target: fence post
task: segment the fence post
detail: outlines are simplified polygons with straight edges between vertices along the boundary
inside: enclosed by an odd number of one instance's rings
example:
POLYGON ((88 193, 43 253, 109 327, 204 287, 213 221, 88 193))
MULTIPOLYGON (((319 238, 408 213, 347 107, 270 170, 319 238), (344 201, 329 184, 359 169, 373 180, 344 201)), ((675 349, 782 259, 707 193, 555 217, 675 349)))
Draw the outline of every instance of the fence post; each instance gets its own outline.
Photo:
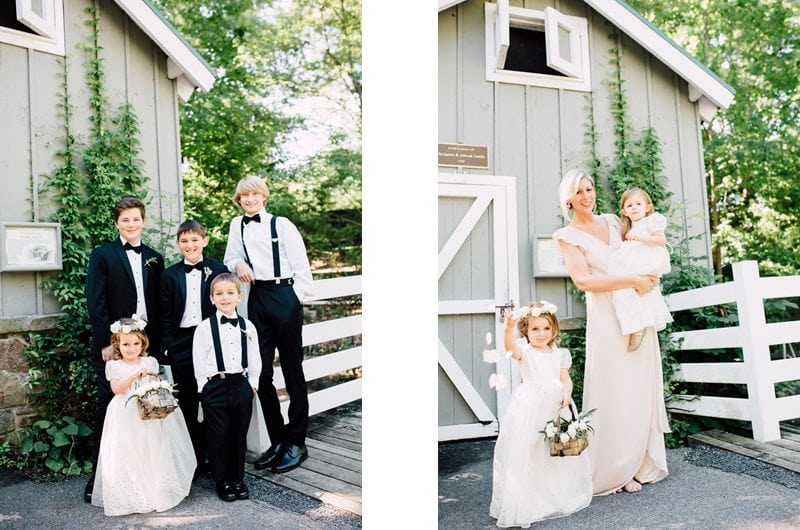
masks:
POLYGON ((762 442, 780 439, 780 431, 775 409, 774 381, 770 378, 769 366, 771 361, 763 302, 759 285, 760 279, 756 260, 733 263, 733 275, 742 343, 743 357, 754 440, 762 442))

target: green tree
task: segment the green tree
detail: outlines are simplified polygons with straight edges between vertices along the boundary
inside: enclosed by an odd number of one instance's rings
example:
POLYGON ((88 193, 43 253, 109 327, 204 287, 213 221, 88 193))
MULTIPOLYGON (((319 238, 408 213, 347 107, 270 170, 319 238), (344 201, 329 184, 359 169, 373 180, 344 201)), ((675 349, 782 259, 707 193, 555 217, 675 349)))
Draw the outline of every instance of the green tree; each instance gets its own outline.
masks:
MULTIPOLYGON (((187 164, 184 180, 186 215, 202 221, 209 229, 211 240, 209 254, 222 257, 229 221, 239 211, 230 199, 237 180, 250 173, 264 177, 271 186, 270 209, 280 215, 304 217, 297 220, 313 258, 329 259, 332 241, 326 241, 326 236, 334 237, 324 209, 350 208, 346 216, 359 219, 359 234, 350 228, 337 233, 354 235, 342 247, 360 243, 360 208, 360 127, 361 93, 360 2, 354 0, 273 2, 268 0, 205 0, 197 3, 183 0, 157 0, 167 16, 219 73, 218 79, 209 93, 197 93, 181 107, 182 148, 187 164), (301 165, 287 163, 286 139, 306 126, 302 118, 291 113, 291 106, 303 98, 322 97, 333 100, 351 128, 330 127, 330 146, 301 165), (342 163, 343 152, 348 159, 359 158, 357 164, 342 163), (358 196, 355 203, 337 198, 358 196), (302 216, 302 212, 312 212, 316 215, 302 216)), ((350 259, 361 254, 343 253, 350 259)))
POLYGON ((800 257, 796 250, 800 244, 800 188, 795 184, 800 155, 800 3, 783 0, 657 0, 653 1, 631 0, 631 4, 694 56, 737 90, 735 100, 728 109, 719 111, 712 120, 703 124, 703 133, 715 270, 719 275, 726 264, 746 259, 758 260, 763 272, 775 274, 793 274, 800 270, 800 257))

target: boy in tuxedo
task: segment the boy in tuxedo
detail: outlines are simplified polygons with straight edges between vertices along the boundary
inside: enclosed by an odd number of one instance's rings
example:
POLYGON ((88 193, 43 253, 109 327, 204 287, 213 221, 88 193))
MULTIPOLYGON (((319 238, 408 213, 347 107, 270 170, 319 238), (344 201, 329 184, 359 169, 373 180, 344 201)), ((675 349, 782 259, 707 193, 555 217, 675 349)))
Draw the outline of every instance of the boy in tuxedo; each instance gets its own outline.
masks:
POLYGON ((308 457, 305 442, 309 412, 306 382, 303 370, 302 330, 303 318, 302 301, 310 298, 312 290, 312 274, 304 243, 295 225, 286 218, 279 218, 266 212, 264 205, 270 193, 266 184, 260 177, 248 176, 238 182, 233 199, 246 213, 231 220, 224 261, 229 270, 236 273, 239 280, 252 283, 248 299, 248 318, 253 321, 258 331, 263 368, 258 393, 271 443, 270 448, 254 462, 254 467, 280 473, 296 468, 308 457), (275 349, 280 352, 280 366, 283 373, 290 402, 288 411, 289 423, 284 424, 277 392, 273 384, 275 349))
POLYGON ((192 342, 195 329, 202 321, 215 313, 210 297, 210 286, 213 279, 219 274, 227 271, 226 267, 220 262, 204 257, 202 252, 208 243, 205 227, 195 220, 187 220, 179 226, 176 237, 178 247, 184 259, 164 270, 160 282, 160 324, 164 361, 171 366, 173 378, 177 386, 180 407, 184 415, 198 464, 198 474, 205 469, 206 454, 204 437, 198 419, 198 391, 192 361, 192 342))
POLYGON ((240 284, 234 275, 226 272, 217 276, 211 283, 211 300, 217 311, 201 322, 194 333, 192 353, 193 366, 204 414, 203 424, 206 436, 211 474, 216 486, 217 495, 225 502, 249 498, 249 492, 244 480, 244 470, 247 433, 252 412, 254 394, 257 390, 261 369, 261 357, 258 350, 258 334, 254 325, 248 320, 237 315, 236 307, 242 298, 240 284))
MULTIPOLYGON (((98 400, 94 426, 95 442, 95 458, 99 447, 106 409, 113 395, 105 374, 105 363, 112 358, 111 334, 110 325, 117 320, 135 315, 150 324, 146 328, 152 352, 159 352, 160 339, 158 331, 160 275, 164 268, 164 262, 161 254, 141 242, 142 231, 145 223, 145 205, 141 200, 134 198, 123 198, 116 203, 113 210, 114 224, 119 233, 119 237, 94 249, 90 254, 86 284, 88 314, 92 330, 92 336, 90 352, 96 373, 98 400)), ((84 489, 84 500, 90 503, 94 480, 94 473, 84 489)))

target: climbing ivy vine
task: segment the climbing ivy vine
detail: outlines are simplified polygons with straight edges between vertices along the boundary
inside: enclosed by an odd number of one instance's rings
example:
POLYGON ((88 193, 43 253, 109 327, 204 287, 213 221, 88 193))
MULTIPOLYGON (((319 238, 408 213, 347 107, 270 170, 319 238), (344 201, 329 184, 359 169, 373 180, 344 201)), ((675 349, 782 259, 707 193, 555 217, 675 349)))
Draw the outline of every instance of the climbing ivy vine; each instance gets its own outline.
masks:
POLYGON ((63 147, 57 154, 64 162, 46 181, 44 191, 50 194, 56 209, 53 220, 61 224, 63 270, 42 284, 58 301, 64 313, 53 332, 31 334, 25 355, 29 365, 29 393, 34 405, 40 410, 40 419, 31 428, 19 432, 14 444, 0 445, 0 459, 5 465, 20 468, 39 476, 56 477, 91 471, 92 442, 90 425, 94 416, 95 374, 89 355, 90 327, 85 299, 85 289, 88 255, 91 249, 117 236, 113 221, 112 206, 123 196, 143 196, 146 182, 141 169, 139 134, 139 122, 131 105, 125 104, 110 112, 106 92, 97 8, 86 8, 88 37, 80 46, 84 53, 87 85, 89 89, 90 135, 84 144, 77 140, 73 128, 73 104, 67 85, 68 62, 64 62, 59 106, 64 128, 63 147))

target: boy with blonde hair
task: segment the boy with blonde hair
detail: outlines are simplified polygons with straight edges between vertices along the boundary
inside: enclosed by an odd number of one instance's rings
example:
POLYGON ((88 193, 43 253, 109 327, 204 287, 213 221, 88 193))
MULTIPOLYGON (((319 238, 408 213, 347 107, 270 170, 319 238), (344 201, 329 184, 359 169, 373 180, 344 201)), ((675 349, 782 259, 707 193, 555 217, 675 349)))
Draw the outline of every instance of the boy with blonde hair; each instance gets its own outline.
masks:
POLYGON ((241 281, 251 283, 247 306, 248 317, 255 325, 258 332, 263 367, 258 387, 259 398, 264 414, 271 445, 253 464, 256 469, 269 469, 276 473, 282 473, 298 467, 307 457, 305 442, 308 420, 308 401, 305 378, 302 365, 303 357, 302 343, 303 301, 310 299, 312 290, 312 275, 304 243, 295 225, 287 219, 267 213, 264 205, 270 194, 266 184, 260 177, 250 176, 239 180, 232 200, 243 209, 245 215, 238 216, 231 221, 224 262, 231 272, 235 272, 241 281), (289 422, 284 424, 280 403, 273 381, 275 349, 280 352, 280 364, 290 401, 288 412, 289 422))

